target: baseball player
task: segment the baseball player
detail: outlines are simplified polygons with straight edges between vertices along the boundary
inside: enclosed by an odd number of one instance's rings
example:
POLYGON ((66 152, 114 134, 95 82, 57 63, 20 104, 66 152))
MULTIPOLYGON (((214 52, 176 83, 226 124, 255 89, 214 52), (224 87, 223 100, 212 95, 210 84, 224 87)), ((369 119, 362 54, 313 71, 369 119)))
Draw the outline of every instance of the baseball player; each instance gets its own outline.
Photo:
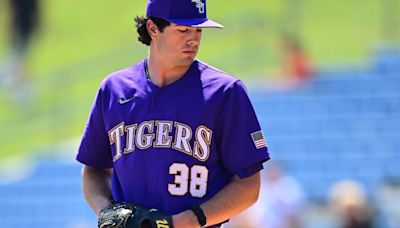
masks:
POLYGON ((166 228, 217 227, 256 202, 259 193, 260 183, 259 171, 263 168, 263 163, 269 159, 266 141, 243 83, 238 79, 195 58, 199 48, 203 28, 222 28, 223 26, 206 17, 206 0, 148 0, 146 16, 135 18, 140 41, 150 47, 148 56, 134 65, 111 74, 102 81, 92 108, 77 155, 77 160, 84 164, 82 174, 84 195, 89 204, 99 217, 99 227, 149 227, 166 228))

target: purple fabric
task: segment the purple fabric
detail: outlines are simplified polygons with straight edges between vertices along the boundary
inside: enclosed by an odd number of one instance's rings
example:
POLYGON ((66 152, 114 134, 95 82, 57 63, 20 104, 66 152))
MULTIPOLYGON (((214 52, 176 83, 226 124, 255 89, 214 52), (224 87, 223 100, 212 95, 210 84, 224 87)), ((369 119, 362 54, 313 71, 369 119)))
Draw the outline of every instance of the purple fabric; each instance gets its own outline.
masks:
POLYGON ((175 82, 164 87, 158 87, 145 78, 145 59, 137 64, 112 74, 102 81, 91 112, 77 155, 77 160, 89 166, 100 168, 114 168, 112 179, 112 189, 114 200, 140 204, 147 207, 157 208, 173 215, 189 208, 194 204, 200 204, 208 200, 230 182, 233 176, 247 177, 262 169, 262 163, 270 158, 266 146, 257 150, 250 134, 260 130, 260 126, 244 86, 240 80, 198 61, 194 62, 184 76, 175 82))

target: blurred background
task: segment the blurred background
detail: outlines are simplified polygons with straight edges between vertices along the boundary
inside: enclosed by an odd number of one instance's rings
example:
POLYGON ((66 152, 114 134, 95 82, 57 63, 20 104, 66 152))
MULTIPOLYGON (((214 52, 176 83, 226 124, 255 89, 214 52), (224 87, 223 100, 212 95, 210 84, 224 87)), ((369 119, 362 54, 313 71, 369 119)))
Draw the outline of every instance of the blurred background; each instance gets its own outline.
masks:
MULTIPOLYGON (((400 0, 338 0, 334 1, 290 0, 216 1, 208 0, 208 16, 225 25, 223 30, 205 30, 199 55, 200 59, 236 76, 246 82, 269 146, 272 160, 266 164, 263 173, 263 186, 258 204, 230 221, 228 227, 265 227, 270 228, 335 227, 400 227, 400 0)), ((0 0, 0 227, 96 227, 96 218, 82 197, 80 179, 80 165, 75 160, 75 154, 89 111, 100 81, 110 73, 135 63, 147 55, 147 48, 138 42, 132 18, 145 12, 146 1, 118 0, 114 1, 40 0, 0 0)))

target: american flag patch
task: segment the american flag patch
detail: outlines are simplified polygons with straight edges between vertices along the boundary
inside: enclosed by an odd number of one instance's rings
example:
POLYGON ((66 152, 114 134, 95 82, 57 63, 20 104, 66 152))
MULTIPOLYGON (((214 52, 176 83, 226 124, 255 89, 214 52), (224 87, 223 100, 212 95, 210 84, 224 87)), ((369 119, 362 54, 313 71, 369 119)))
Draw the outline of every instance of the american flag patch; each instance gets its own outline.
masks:
POLYGON ((267 143, 265 138, 264 137, 263 133, 260 129, 260 131, 255 132, 251 134, 252 139, 257 149, 264 148, 262 147, 267 147, 267 143))

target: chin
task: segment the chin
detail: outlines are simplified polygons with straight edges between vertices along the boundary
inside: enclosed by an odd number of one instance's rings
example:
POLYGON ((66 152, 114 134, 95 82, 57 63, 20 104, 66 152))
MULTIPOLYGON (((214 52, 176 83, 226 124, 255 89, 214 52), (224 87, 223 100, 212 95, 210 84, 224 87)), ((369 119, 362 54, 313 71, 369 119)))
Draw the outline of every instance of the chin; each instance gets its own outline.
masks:
POLYGON ((185 57, 187 58, 183 58, 179 61, 180 65, 186 65, 184 66, 188 65, 191 65, 195 59, 195 57, 185 57))

